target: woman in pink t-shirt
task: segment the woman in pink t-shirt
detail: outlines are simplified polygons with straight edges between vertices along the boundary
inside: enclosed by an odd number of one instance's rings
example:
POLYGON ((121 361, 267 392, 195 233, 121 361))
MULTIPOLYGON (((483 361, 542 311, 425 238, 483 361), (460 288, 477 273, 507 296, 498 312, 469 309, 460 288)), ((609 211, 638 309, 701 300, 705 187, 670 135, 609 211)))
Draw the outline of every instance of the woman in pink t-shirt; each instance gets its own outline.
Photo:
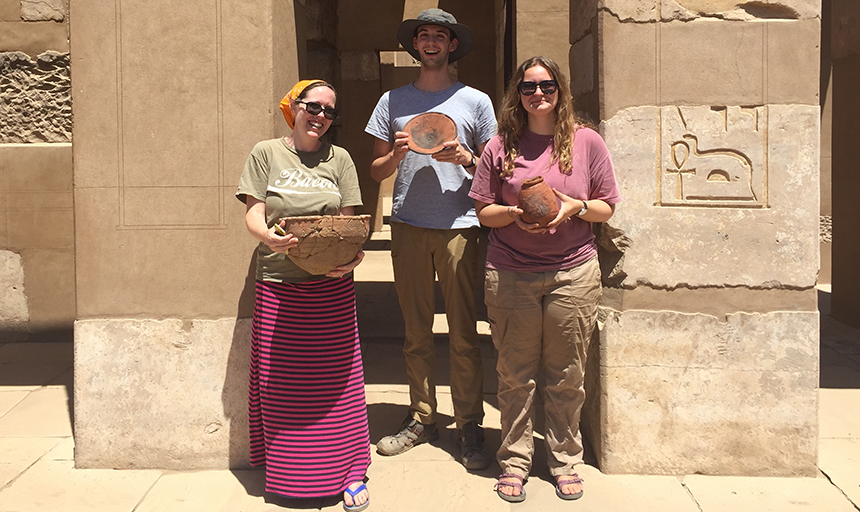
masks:
POLYGON ((517 502, 525 500, 523 485, 531 469, 534 449, 531 413, 537 391, 541 390, 546 412, 545 442, 550 473, 556 480, 556 494, 566 501, 583 496, 582 480, 574 469, 583 460, 579 419, 585 396, 583 385, 587 346, 596 325, 598 303, 601 296, 600 274, 591 223, 608 221, 620 199, 608 150, 597 132, 576 122, 568 82, 555 62, 541 55, 523 62, 512 78, 500 108, 498 135, 488 142, 476 170, 470 196, 476 200, 476 209, 480 223, 491 228, 487 257, 485 296, 494 344, 498 350, 498 397, 501 413, 502 443, 497 455, 502 472, 494 490, 505 501, 517 502), (517 199, 523 181, 540 176, 552 188, 559 205, 559 214, 546 225, 524 223, 517 199), (537 381, 542 369, 544 378, 537 381))

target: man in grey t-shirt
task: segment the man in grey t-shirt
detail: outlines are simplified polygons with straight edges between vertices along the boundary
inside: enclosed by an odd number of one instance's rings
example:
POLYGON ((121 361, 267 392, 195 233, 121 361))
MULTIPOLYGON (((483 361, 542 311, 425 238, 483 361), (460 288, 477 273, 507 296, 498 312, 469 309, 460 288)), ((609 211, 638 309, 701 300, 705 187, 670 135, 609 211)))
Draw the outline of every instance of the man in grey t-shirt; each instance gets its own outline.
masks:
POLYGON ((383 438, 376 447, 381 454, 394 455, 405 452, 416 444, 437 439, 435 384, 435 352, 433 334, 435 274, 439 278, 448 320, 451 367, 450 384, 463 464, 467 469, 485 469, 491 461, 483 450, 483 372, 476 326, 475 298, 479 225, 469 193, 476 162, 486 143, 495 133, 496 121, 489 96, 452 79, 447 66, 468 53, 472 46, 472 32, 448 13, 439 9, 428 9, 401 24, 397 36, 404 48, 421 63, 418 80, 408 85, 385 93, 379 101, 365 130, 375 137, 371 174, 375 180, 382 181, 396 172, 391 220, 392 240, 391 250, 395 281, 406 330, 404 348, 410 392, 410 411, 399 432, 383 438), (410 119, 423 112, 440 112, 452 118, 457 126, 457 139, 444 143, 444 149, 431 155, 410 152, 404 127, 410 119))

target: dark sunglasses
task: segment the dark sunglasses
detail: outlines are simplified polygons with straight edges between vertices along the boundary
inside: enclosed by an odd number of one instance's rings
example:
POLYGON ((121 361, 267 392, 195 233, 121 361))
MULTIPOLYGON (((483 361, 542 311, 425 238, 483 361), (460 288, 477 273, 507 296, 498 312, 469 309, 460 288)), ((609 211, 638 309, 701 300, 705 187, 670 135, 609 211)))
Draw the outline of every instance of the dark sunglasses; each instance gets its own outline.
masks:
POLYGON ((314 102, 310 102, 299 100, 295 100, 296 103, 303 104, 305 105, 305 109, 309 115, 315 116, 323 112, 326 119, 331 120, 335 120, 339 114, 339 110, 329 107, 323 107, 320 103, 314 102))
POLYGON ((519 83, 518 89, 520 93, 526 96, 530 96, 534 94, 539 86, 542 93, 546 95, 550 95, 556 92, 558 85, 557 80, 545 80, 540 82, 526 81, 519 83))

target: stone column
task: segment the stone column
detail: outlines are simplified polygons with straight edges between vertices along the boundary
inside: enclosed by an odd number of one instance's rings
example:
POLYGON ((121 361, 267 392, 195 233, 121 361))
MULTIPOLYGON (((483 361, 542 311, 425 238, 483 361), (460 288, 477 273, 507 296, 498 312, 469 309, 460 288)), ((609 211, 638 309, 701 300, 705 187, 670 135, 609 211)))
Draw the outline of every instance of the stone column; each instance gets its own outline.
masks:
POLYGON ((598 385, 588 424, 602 470, 608 473, 786 475, 815 475, 817 460, 818 318, 815 287, 818 268, 819 168, 819 1, 813 0, 750 2, 714 0, 584 1, 580 5, 594 5, 600 128, 613 157, 623 201, 599 235, 605 292, 600 321, 598 385))
POLYGON ((244 228, 244 206, 233 197, 246 158, 255 142, 285 134, 286 126, 276 104, 298 77, 294 6, 291 0, 213 1, 74 0, 71 19, 73 93, 77 318, 75 326, 75 447, 77 467, 143 468, 219 468, 247 466, 247 371, 250 313, 253 306, 253 250, 256 244, 244 228))

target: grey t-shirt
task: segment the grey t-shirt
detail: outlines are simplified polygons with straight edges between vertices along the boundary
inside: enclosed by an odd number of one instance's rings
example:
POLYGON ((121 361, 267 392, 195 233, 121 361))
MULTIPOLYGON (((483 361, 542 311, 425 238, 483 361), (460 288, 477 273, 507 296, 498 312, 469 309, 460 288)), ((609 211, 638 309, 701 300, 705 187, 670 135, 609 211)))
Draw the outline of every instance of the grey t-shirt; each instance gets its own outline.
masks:
MULTIPOLYGON (((438 229, 457 229, 479 226, 473 201, 468 195, 473 177, 463 166, 433 160, 431 156, 410 151, 399 165, 394 185, 391 221, 401 222, 420 227, 438 229)), ((447 90, 432 93, 420 91, 411 84, 385 93, 380 99, 364 131, 379 139, 393 143, 395 131, 402 131, 407 122, 416 115, 426 112, 441 112, 456 121, 459 143, 474 154, 479 146, 487 141, 496 133, 496 122, 492 104, 486 94, 458 82, 447 90)))
MULTIPOLYGON (((266 217, 269 228, 282 217, 316 215, 337 215, 342 207, 362 205, 358 180, 354 164, 348 152, 342 148, 325 143, 317 152, 297 152, 281 138, 257 143, 247 158, 236 195, 239 200, 246 203, 246 196, 251 196, 266 203, 266 217)), ((261 242, 258 247, 256 280, 279 282, 299 282, 324 277, 311 275, 297 266, 283 253, 275 253, 265 244, 261 242)))

